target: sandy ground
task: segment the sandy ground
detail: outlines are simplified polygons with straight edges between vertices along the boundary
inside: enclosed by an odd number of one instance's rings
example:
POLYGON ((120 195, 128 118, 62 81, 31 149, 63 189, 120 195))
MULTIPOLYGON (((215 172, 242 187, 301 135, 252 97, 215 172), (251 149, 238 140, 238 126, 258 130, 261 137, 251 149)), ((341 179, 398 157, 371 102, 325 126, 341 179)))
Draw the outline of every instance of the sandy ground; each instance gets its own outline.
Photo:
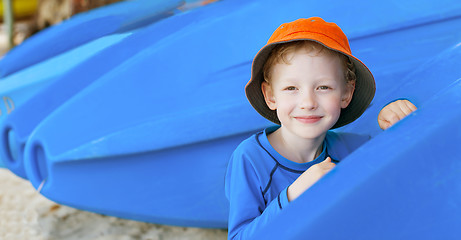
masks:
POLYGON ((197 240, 218 239, 226 239, 228 231, 222 230, 175 227, 152 224, 121 219, 83 211, 56 204, 37 193, 29 182, 18 177, 6 169, 0 169, 0 240, 82 240, 130 240, 134 239, 147 240, 178 239, 197 240))

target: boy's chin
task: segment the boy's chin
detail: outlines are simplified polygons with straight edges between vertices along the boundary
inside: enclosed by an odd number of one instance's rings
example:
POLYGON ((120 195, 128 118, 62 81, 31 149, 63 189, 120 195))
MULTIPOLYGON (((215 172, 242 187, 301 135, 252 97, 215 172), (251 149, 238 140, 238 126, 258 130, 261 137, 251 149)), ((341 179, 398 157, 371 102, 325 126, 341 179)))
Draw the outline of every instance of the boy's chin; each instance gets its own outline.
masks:
MULTIPOLYGON (((314 126, 310 125, 312 126, 293 126, 289 127, 285 126, 292 134, 299 138, 307 140, 312 140, 325 137, 327 131, 331 129, 331 127, 325 126, 314 126)), ((284 127, 283 123, 282 125, 282 129, 284 127)))

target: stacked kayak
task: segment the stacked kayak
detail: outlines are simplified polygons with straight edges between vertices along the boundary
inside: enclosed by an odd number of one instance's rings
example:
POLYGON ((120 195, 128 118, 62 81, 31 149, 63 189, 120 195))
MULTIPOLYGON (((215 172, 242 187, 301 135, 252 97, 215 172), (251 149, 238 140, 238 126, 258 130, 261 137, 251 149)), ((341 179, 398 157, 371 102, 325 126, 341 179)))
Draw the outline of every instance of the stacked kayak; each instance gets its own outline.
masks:
MULTIPOLYGON (((401 161, 406 165, 419 163, 409 156, 421 152, 424 162, 432 162, 439 149, 427 147, 432 138, 443 139, 443 145, 452 149, 461 132, 447 136, 444 129, 452 128, 461 115, 456 102, 450 104, 457 109, 444 116, 420 136, 417 129, 427 127, 427 117, 445 102, 460 94, 457 67, 461 63, 458 45, 461 41, 461 4, 454 1, 439 1, 436 6, 430 1, 388 1, 380 3, 365 1, 334 1, 328 5, 303 1, 223 0, 192 11, 176 14, 145 26, 74 67, 12 112, 1 125, 1 152, 8 161, 8 166, 20 165, 24 176, 45 196, 57 202, 85 210, 142 221, 184 226, 226 228, 229 202, 224 197, 224 178, 228 160, 232 152, 241 141, 257 131, 271 125, 254 111, 245 98, 243 89, 249 78, 252 58, 265 43, 274 29, 282 23, 303 17, 318 16, 337 23, 349 37, 353 53, 370 67, 377 81, 377 94, 371 106, 359 120, 339 130, 370 134, 377 137, 355 152, 292 205, 261 234, 262 239, 282 234, 294 225, 298 235, 286 235, 295 239, 311 228, 317 228, 320 220, 343 219, 342 212, 330 211, 343 205, 351 213, 355 207, 369 207, 353 217, 363 228, 373 224, 389 234, 397 232, 385 225, 391 217, 394 224, 403 223, 414 217, 415 224, 427 215, 420 209, 426 207, 415 200, 410 210, 399 207, 398 201, 389 201, 391 205, 368 204, 372 196, 365 195, 372 185, 377 193, 382 187, 389 197, 396 198, 390 190, 400 181, 398 192, 407 192, 408 201, 426 194, 441 193, 457 202, 461 197, 460 189, 447 184, 457 179, 447 166, 430 165, 420 166, 434 177, 424 180, 412 169, 404 168, 412 173, 405 177, 403 169, 393 172, 389 166, 401 161), (407 97, 420 107, 418 111, 388 131, 380 134, 375 117, 382 106, 396 97, 407 97), (451 173, 450 182, 435 174, 438 170, 451 173), (430 180, 434 185, 439 179, 441 188, 424 188, 423 184, 430 180), (399 218, 391 211, 395 206, 403 216, 399 218), (368 220, 374 211, 382 214, 376 219, 368 220), (313 194, 317 200, 315 205, 310 203, 313 194), (396 154, 379 153, 389 149, 396 154), (314 207, 318 208, 312 216, 309 212, 314 207), (449 72, 442 77, 440 71, 449 72), (303 223, 287 224, 294 221, 303 223)), ((433 199, 447 211, 457 205, 446 204, 441 196, 433 199)), ((444 212, 435 217, 451 219, 460 211, 444 212)), ((336 234, 353 234, 352 228, 338 227, 336 234)), ((397 234, 413 233, 411 228, 399 228, 397 234)), ((332 226, 348 226, 345 220, 332 226)), ((323 222, 323 231, 333 225, 323 222)), ((460 155, 443 160, 450 162, 460 155)), ((435 227, 433 234, 443 229, 435 227)))
POLYGON ((107 35, 129 31, 149 24, 172 14, 173 10, 182 4, 182 0, 167 0, 147 1, 139 0, 137 1, 124 1, 88 12, 79 14, 74 16, 71 21, 66 21, 51 28, 46 29, 39 34, 33 36, 23 43, 20 47, 12 49, 7 55, 5 59, 0 62, 0 77, 4 77, 17 71, 67 51, 96 39, 107 35))
MULTIPOLYGON (((16 72, 4 77, 0 78, 0 93, 3 101, 0 107, 0 123, 7 121, 13 120, 15 115, 13 114, 11 119, 7 118, 14 111, 23 111, 21 106, 25 104, 33 104, 36 114, 26 113, 39 118, 41 113, 46 114, 39 106, 41 104, 45 106, 58 105, 63 101, 56 101, 57 94, 62 94, 61 90, 48 93, 44 98, 40 98, 37 102, 35 95, 40 94, 42 90, 56 82, 60 82, 62 84, 66 84, 67 76, 74 76, 80 80, 81 76, 72 75, 72 71, 79 68, 80 65, 84 66, 102 51, 119 42, 125 38, 131 35, 131 33, 124 33, 120 34, 115 34, 99 38, 91 42, 31 66, 21 71, 16 72)), ((19 176, 26 177, 23 168, 22 161, 18 161, 14 165, 12 159, 20 158, 23 155, 17 150, 12 150, 12 155, 7 157, 3 154, 0 154, 0 163, 4 163, 15 173, 19 176)), ((24 141, 17 146, 24 145, 24 141)))
MULTIPOLYGON (((171 12, 173 8, 179 6, 183 1, 155 1, 155 4, 149 1, 128 1, 110 5, 104 8, 77 15, 71 20, 46 30, 30 38, 19 47, 13 49, 0 62, 0 85, 3 85, 2 90, 6 109, 0 109, 5 113, 0 117, 0 122, 4 121, 6 116, 14 109, 20 111, 26 111, 25 115, 18 113, 11 117, 8 122, 17 122, 13 119, 27 117, 26 121, 22 121, 27 127, 14 127, 21 130, 14 133, 9 133, 15 142, 11 142, 12 149, 8 152, 0 154, 0 160, 19 176, 26 178, 22 161, 22 152, 27 137, 37 124, 60 104, 106 72, 136 53, 142 50, 148 42, 143 40, 143 44, 139 44, 139 38, 148 37, 153 42, 161 35, 139 35, 122 42, 122 40, 147 24, 158 20, 171 12), (96 31, 86 25, 96 22, 100 27, 93 36, 85 31, 96 31), (28 101, 31 107, 18 108, 24 103, 28 101), (57 82, 44 91, 39 91, 54 82, 57 82), (29 67, 27 61, 39 62, 29 67), (71 31, 74 37, 68 38, 71 31), (117 24, 110 20, 117 19, 117 24), (126 10, 132 10, 131 14, 126 10)), ((162 32, 164 29, 155 29, 162 32)), ((143 32, 154 33, 148 30, 143 32)), ((176 30, 182 26, 177 26, 176 30)))

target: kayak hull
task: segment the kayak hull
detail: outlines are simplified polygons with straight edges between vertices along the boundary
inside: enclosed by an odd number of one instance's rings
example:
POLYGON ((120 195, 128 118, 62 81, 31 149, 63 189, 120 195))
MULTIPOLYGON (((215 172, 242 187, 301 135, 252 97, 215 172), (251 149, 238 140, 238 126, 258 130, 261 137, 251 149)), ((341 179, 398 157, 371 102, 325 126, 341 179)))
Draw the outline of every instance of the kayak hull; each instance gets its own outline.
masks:
POLYGON ((109 35, 124 32, 143 27, 151 23, 172 15, 174 9, 182 4, 182 0, 142 1, 125 1, 108 5, 104 7, 75 15, 72 19, 44 30, 32 36, 25 41, 18 47, 14 48, 7 53, 0 63, 0 77, 5 77, 13 73, 70 50, 94 40, 109 35), (129 14, 135 12, 137 14, 129 14))

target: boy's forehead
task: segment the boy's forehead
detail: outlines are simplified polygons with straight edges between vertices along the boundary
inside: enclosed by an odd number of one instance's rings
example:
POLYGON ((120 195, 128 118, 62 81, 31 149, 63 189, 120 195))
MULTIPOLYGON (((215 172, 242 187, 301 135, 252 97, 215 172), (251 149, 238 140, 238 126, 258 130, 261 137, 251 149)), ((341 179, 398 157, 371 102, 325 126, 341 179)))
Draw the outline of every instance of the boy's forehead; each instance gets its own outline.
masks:
POLYGON ((293 42, 291 43, 287 43, 279 49, 274 49, 271 53, 267 59, 274 58, 271 65, 279 63, 291 64, 290 63, 292 59, 295 55, 306 54, 313 57, 321 57, 325 56, 330 57, 333 59, 335 58, 341 61, 342 60, 340 57, 342 54, 329 49, 320 44, 314 42, 308 41, 300 41, 297 43, 293 42), (293 43, 296 44, 298 45, 293 45, 293 43))
POLYGON ((291 79, 291 80, 314 79, 319 80, 323 79, 326 80, 342 80, 344 72, 339 57, 332 55, 314 55, 304 52, 293 52, 290 57, 289 63, 280 62, 275 64, 272 69, 273 75, 273 80, 282 79, 287 80, 291 79))
POLYGON ((285 56, 289 59, 293 58, 294 56, 301 55, 307 55, 313 57, 326 57, 332 59, 336 58, 339 59, 339 57, 338 53, 336 53, 322 46, 321 47, 311 48, 303 47, 294 49, 290 51, 287 51, 285 56))
POLYGON ((288 52, 284 55, 283 61, 279 61, 275 62, 274 67, 278 66, 291 65, 295 65, 301 68, 308 68, 312 65, 316 66, 321 68, 314 68, 310 70, 317 71, 326 68, 338 69, 343 70, 342 65, 342 59, 336 54, 329 54, 325 52, 312 52, 301 49, 299 50, 288 52))

